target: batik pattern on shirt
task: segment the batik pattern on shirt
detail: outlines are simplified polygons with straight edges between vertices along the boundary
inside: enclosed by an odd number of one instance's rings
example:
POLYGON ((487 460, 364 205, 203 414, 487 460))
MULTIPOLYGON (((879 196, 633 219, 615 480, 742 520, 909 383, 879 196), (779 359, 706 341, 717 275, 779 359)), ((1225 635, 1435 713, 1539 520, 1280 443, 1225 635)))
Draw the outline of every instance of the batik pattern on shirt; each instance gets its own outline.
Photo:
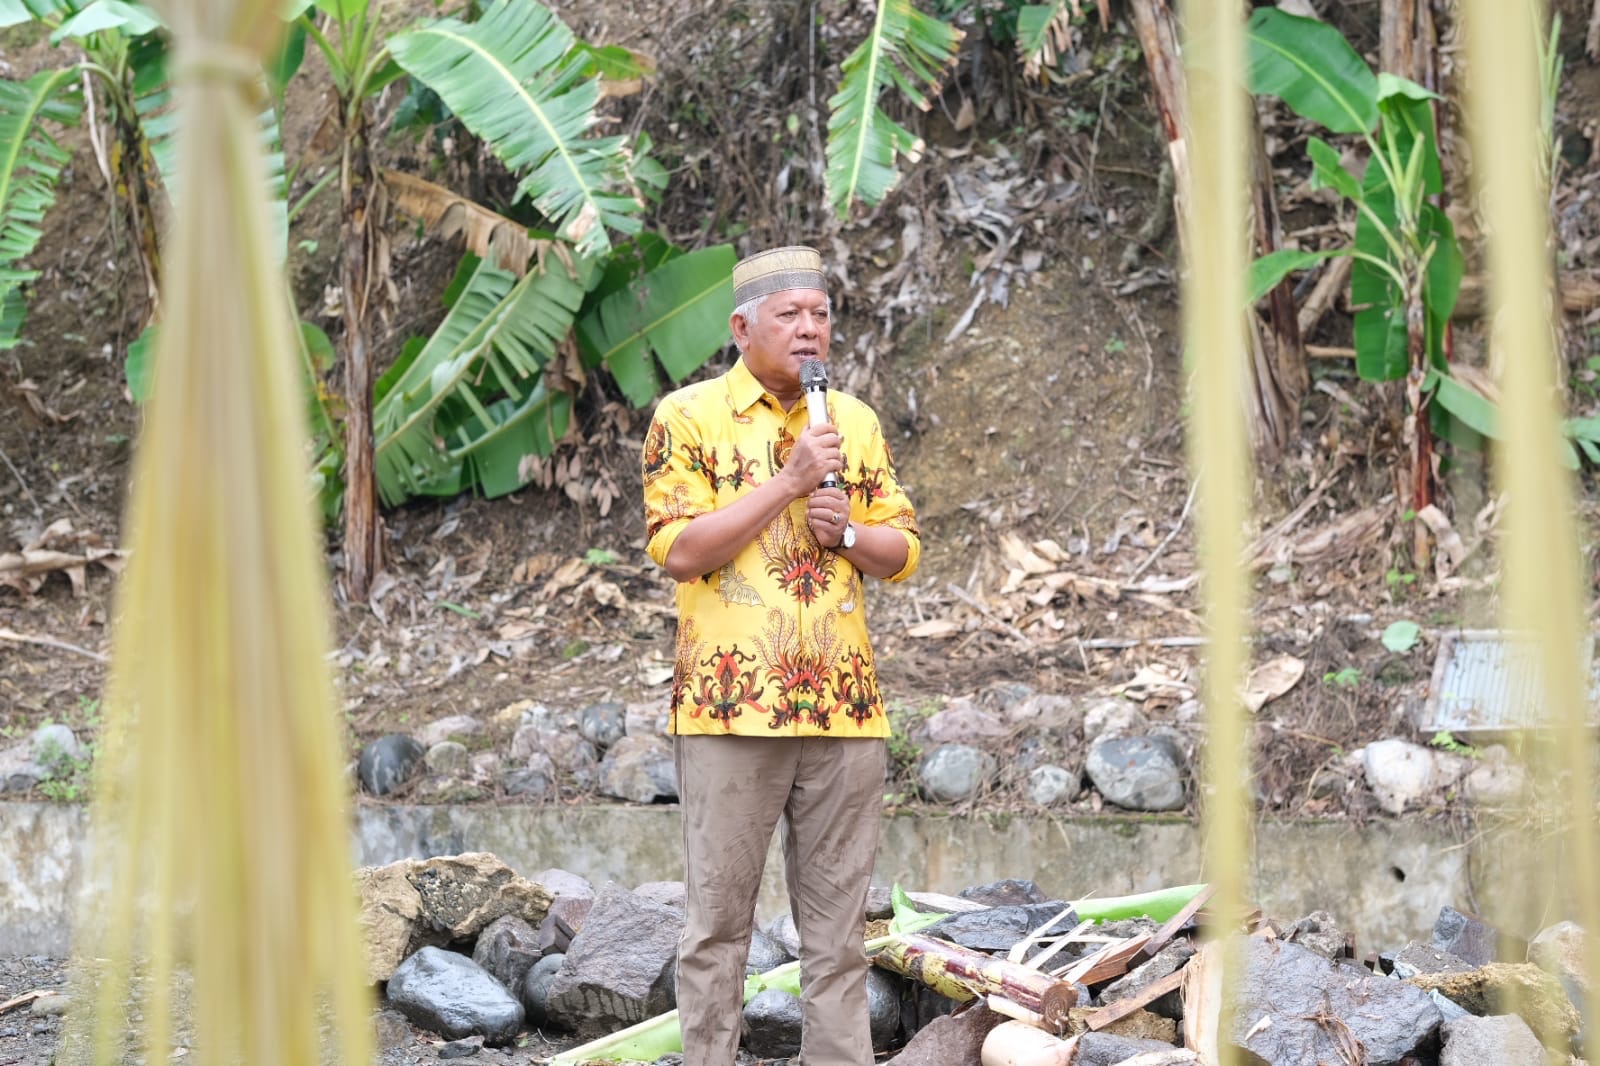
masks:
MULTIPOLYGON (((887 737, 889 733, 865 618, 862 577, 845 557, 819 544, 806 520, 806 498, 793 503, 720 570, 677 585, 678 628, 670 729, 678 734, 887 737)), ((804 397, 787 414, 740 360, 726 375, 678 389, 659 403, 641 451, 649 555, 662 567, 677 537, 693 518, 723 507, 779 473, 809 420, 804 397)), ((830 420, 841 431, 845 463, 841 479, 853 523, 896 529, 907 541, 906 565, 888 580, 903 580, 915 570, 920 556, 920 536, 913 508, 897 478, 877 417, 867 405, 845 393, 828 393, 830 420)))

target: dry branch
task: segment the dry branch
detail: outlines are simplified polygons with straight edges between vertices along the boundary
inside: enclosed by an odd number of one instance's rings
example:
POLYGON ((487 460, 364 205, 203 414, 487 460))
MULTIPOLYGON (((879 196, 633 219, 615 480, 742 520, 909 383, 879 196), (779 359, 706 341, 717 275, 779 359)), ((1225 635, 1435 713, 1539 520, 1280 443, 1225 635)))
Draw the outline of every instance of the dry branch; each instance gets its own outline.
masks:
POLYGON ((1184 984, 1187 967, 1177 970, 1147 987, 1138 994, 1121 1000, 1090 1015, 1086 1023, 1089 1030, 1099 1031, 1144 1008, 1150 1003, 1184 984))

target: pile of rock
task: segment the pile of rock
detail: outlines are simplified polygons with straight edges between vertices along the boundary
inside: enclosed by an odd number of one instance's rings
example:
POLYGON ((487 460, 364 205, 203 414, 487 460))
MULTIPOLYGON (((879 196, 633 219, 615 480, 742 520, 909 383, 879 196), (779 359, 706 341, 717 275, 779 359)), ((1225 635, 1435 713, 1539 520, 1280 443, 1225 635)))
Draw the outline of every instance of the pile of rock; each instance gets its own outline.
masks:
MULTIPOLYGON (((508 1044, 530 1027, 592 1037, 615 1031, 673 1009, 677 938, 682 926, 682 886, 678 882, 596 888, 572 873, 551 869, 524 880, 490 854, 473 854, 398 863, 363 871, 360 881, 372 979, 384 987, 387 1007, 467 1052, 478 1046, 508 1044)), ((1468 914, 1443 910, 1428 944, 1413 942, 1358 963, 1351 956, 1352 939, 1321 913, 1284 925, 1262 923, 1241 944, 1244 971, 1233 980, 1234 1025, 1225 1038, 1260 1063, 1358 1062, 1449 1066, 1565 1062, 1582 1046, 1576 1002, 1583 996, 1582 932, 1569 923, 1551 927, 1526 944, 1500 934, 1468 914)), ((1192 1061, 1181 1046, 1188 990, 1183 972, 1201 958, 1188 927, 1164 930, 1159 951, 1118 975, 1077 986, 1062 1063, 1107 1066, 1157 1051, 1167 1055, 1138 1062, 1192 1061)), ((896 1066, 950 1066, 979 1062, 983 1041, 1007 1018, 980 1002, 959 1005, 906 978, 874 968, 869 979, 874 1046, 896 1066)), ((912 895, 917 907, 952 914, 923 932, 974 951, 1004 956, 1053 916, 1058 929, 1071 929, 1064 907, 1026 880, 969 887, 957 897, 912 895)), ((799 1051, 800 1006, 795 996, 769 989, 745 1005, 744 1049, 760 1058, 783 1059, 799 1051)), ((1157 933, 1155 923, 1136 920, 1102 924, 1054 949, 1046 968, 1057 973, 1114 944, 1157 933)), ((765 972, 793 958, 799 948, 793 922, 786 916, 752 936, 747 972, 765 972)), ((868 917, 888 917, 889 892, 874 888, 868 917)))

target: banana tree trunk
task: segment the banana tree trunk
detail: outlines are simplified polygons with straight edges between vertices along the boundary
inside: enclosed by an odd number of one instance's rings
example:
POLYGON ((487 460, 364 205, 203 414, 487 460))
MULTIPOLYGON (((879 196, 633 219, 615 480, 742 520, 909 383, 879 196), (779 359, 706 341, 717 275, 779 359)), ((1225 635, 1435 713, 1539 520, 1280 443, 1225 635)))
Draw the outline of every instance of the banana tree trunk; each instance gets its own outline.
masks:
MULTIPOLYGON (((1251 356, 1249 394, 1244 398, 1252 446, 1259 462, 1276 459, 1297 431, 1299 404, 1308 382, 1304 351, 1294 307, 1292 286, 1286 278, 1269 296, 1269 319, 1265 322, 1252 311, 1246 311, 1251 356)), ((1186 157, 1187 116, 1184 110, 1185 84, 1176 22, 1169 0, 1130 0, 1135 27, 1150 74, 1175 176, 1174 213, 1181 242, 1191 193, 1186 157)), ((1277 250, 1281 238, 1269 167, 1265 162, 1258 127, 1253 130, 1252 203, 1254 210, 1254 242, 1257 255, 1277 250)))
POLYGON ((382 563, 372 422, 372 401, 375 377, 370 348, 370 299, 374 291, 373 267, 376 256, 383 197, 370 159, 368 117, 363 107, 343 105, 346 118, 341 167, 342 212, 341 217, 341 276, 344 329, 344 388, 346 404, 345 449, 344 548, 348 596, 354 602, 366 602, 382 563))
POLYGON ((130 223, 150 301, 150 319, 157 319, 159 310, 161 273, 159 235, 152 190, 156 185, 150 147, 135 116, 120 108, 116 109, 115 131, 120 147, 117 164, 119 182, 126 191, 126 201, 130 223))
MULTIPOLYGON (((1407 344, 1409 366, 1405 389, 1408 409, 1406 434, 1410 448, 1411 469, 1410 506, 1413 515, 1420 515, 1435 501, 1435 488, 1432 463, 1433 447, 1428 399, 1423 394, 1422 387, 1429 364, 1426 341, 1426 313, 1421 291, 1423 280, 1417 277, 1410 284, 1406 307, 1407 344)), ((1419 518, 1413 518, 1413 562, 1418 572, 1425 572, 1432 564, 1432 534, 1426 523, 1419 518)))
MULTIPOLYGON (((1426 342, 1426 312, 1422 291, 1426 280, 1418 276, 1409 283, 1406 302, 1408 369, 1406 384, 1407 409, 1405 435, 1409 450, 1410 469, 1409 510, 1417 516, 1436 501, 1437 487, 1433 471, 1434 443, 1427 399, 1421 389, 1429 364, 1426 342)), ((1382 0, 1380 15, 1380 69, 1412 80, 1429 89, 1439 92, 1437 36, 1430 0, 1382 0)), ((1432 532, 1421 519, 1413 520, 1413 563, 1420 573, 1432 564, 1432 532)), ((1435 102, 1434 116, 1444 173, 1453 173, 1455 168, 1445 156, 1448 139, 1441 135, 1443 115, 1435 102)), ((1447 361, 1450 355, 1453 339, 1448 324, 1443 343, 1447 361)), ((1445 207, 1444 196, 1439 196, 1437 207, 1445 207)))
POLYGON ((910 935, 894 939, 872 958, 875 965, 918 982, 948 998, 963 1002, 996 995, 1040 1016, 1048 1030, 1059 1033, 1065 1026, 1070 1009, 1078 1003, 1078 987, 1033 969, 931 937, 910 935))

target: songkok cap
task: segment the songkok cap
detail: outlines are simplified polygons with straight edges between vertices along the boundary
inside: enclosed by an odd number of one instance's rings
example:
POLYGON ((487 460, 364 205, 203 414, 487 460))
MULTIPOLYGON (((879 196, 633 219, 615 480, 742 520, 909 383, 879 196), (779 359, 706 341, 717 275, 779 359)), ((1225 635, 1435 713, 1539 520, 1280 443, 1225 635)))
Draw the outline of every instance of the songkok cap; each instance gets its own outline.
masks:
POLYGON ((816 249, 805 246, 787 246, 759 252, 738 262, 733 269, 734 307, 741 306, 749 300, 784 290, 802 288, 826 291, 821 255, 816 249))

